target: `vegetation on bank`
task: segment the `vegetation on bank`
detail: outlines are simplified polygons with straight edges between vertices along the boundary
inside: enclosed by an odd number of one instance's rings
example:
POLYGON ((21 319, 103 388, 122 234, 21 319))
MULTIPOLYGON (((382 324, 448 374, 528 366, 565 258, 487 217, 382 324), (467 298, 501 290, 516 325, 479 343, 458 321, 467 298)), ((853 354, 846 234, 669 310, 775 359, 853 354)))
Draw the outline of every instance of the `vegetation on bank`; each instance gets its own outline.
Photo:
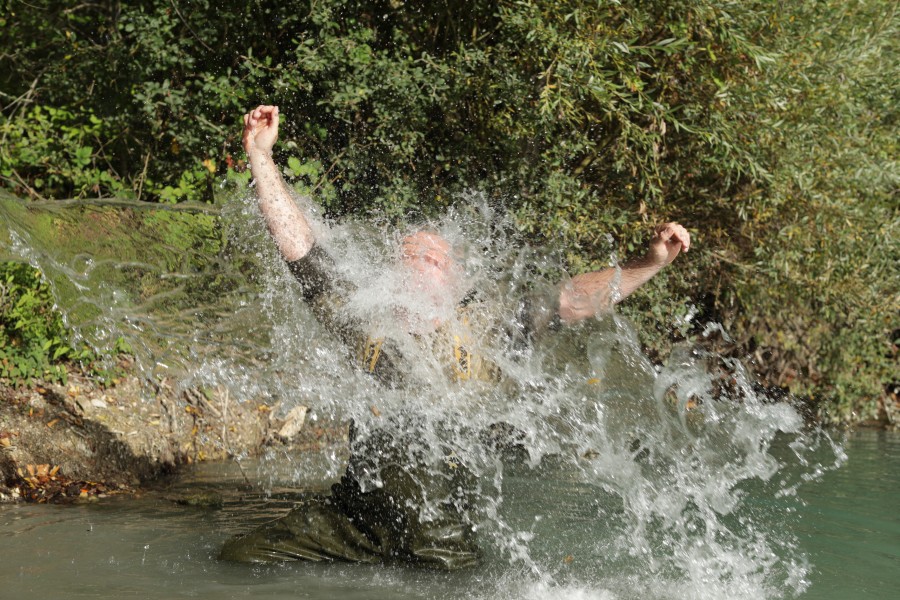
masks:
POLYGON ((59 313, 53 310, 53 299, 46 284, 40 278, 40 272, 26 264, 0 263, 0 378, 27 384, 35 377, 46 378, 52 380, 65 380, 66 370, 62 362, 78 358, 66 342, 67 336, 59 313))
POLYGON ((69 369, 73 368, 95 377, 99 383, 110 383, 123 374, 123 370, 104 359, 129 352, 128 344, 121 337, 107 352, 108 356, 103 356, 85 344, 72 344, 71 337, 55 304, 55 300, 41 272, 24 263, 0 262, 0 380, 17 385, 30 385, 36 380, 54 383, 66 383, 69 369))
MULTIPOLYGON (((610 232, 622 257, 642 247, 649 224, 676 218, 690 227, 696 241, 690 260, 680 261, 623 309, 639 323, 647 348, 663 356, 673 340, 698 334, 697 324, 719 320, 767 381, 819 399, 831 420, 847 422, 876 417, 897 374, 900 327, 897 139, 898 5, 883 0, 763 1, 446 0, 322 0, 289 10, 273 0, 231 6, 200 0, 187 4, 158 0, 106 0, 96 3, 0 0, 0 186, 34 198, 118 196, 163 202, 210 201, 227 177, 243 177, 239 114, 259 102, 277 103, 285 117, 278 159, 299 189, 313 192, 332 216, 375 215, 394 219, 441 211, 466 189, 484 190, 515 214, 522 230, 534 240, 563 240, 573 273, 607 263, 610 232)), ((21 290, 39 290, 38 280, 18 279, 21 290)), ((45 351, 50 361, 63 342, 45 351)))

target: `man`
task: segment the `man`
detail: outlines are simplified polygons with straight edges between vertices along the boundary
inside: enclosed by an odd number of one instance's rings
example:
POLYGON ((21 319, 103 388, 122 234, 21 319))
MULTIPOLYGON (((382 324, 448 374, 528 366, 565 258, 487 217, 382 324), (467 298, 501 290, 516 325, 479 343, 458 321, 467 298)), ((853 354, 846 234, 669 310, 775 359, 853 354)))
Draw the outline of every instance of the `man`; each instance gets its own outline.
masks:
MULTIPOLYGON (((351 460, 347 472, 329 496, 313 496, 284 517, 226 543, 221 558, 250 562, 344 560, 372 563, 393 560, 446 569, 456 569, 476 563, 479 553, 470 516, 472 477, 449 449, 436 461, 410 432, 418 425, 415 416, 396 415, 390 428, 351 442, 351 460), (378 486, 362 484, 374 475, 378 486)), ((417 231, 402 239, 400 259, 406 271, 406 291, 418 300, 414 309, 398 310, 397 322, 419 348, 405 351, 393 340, 374 334, 340 307, 341 297, 347 294, 346 285, 334 278, 328 255, 319 247, 308 218, 295 203, 270 154, 278 135, 279 113, 276 106, 260 106, 244 116, 243 142, 256 183, 260 211, 283 258, 302 285, 304 298, 318 318, 348 346, 357 348, 359 365, 388 386, 403 385, 403 363, 424 352, 446 365, 447 378, 460 382, 471 380, 494 382, 500 377, 497 366, 481 355, 472 339, 478 316, 469 310, 467 290, 449 242, 435 231, 417 231)), ((674 222, 657 228, 646 255, 621 267, 579 275, 561 285, 551 303, 552 321, 563 325, 590 318, 631 294, 690 246, 689 232, 674 222)))

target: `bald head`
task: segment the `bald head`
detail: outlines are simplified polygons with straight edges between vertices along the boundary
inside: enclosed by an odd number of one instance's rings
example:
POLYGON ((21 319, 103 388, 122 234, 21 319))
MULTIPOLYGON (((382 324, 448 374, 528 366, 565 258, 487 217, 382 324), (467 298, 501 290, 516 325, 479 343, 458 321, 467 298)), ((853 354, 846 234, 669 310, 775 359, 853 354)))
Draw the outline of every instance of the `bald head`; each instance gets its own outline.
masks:
POLYGON ((423 261, 436 267, 441 268, 448 267, 453 261, 451 257, 451 247, 448 241, 436 232, 426 231, 418 231, 402 239, 401 256, 403 261, 408 264, 423 261))
POLYGON ((449 242, 438 233, 431 231, 419 231, 403 238, 401 246, 401 259, 403 263, 411 272, 415 285, 433 294, 447 294, 449 299, 456 295, 456 289, 459 275, 457 263, 453 256, 452 248, 449 242))

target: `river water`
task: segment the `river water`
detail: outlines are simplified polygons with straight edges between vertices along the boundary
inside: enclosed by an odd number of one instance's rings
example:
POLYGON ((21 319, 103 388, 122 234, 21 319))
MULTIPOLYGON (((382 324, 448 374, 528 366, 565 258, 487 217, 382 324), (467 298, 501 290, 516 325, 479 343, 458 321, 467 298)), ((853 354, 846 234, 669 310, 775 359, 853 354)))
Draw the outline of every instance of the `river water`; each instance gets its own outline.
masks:
MULTIPOLYGON (((291 490, 276 486, 268 497, 235 491, 241 473, 233 464, 206 466, 138 499, 112 498, 93 504, 74 506, 0 505, 0 598, 81 598, 374 598, 446 599, 469 598, 570 598, 574 599, 699 598, 710 596, 671 573, 659 572, 634 581, 634 566, 608 560, 604 550, 622 507, 616 498, 567 476, 562 469, 506 474, 503 516, 513 528, 528 534, 531 555, 549 577, 535 576, 495 555, 478 568, 450 575, 410 568, 349 565, 291 565, 280 567, 253 567, 216 561, 219 546, 230 535, 283 512, 291 503, 291 490), (219 510, 184 507, 167 499, 176 489, 199 486, 222 491, 226 504, 219 510)), ((900 488, 900 434, 864 431, 848 435, 844 448, 849 458, 842 468, 825 473, 820 480, 801 485, 796 497, 747 496, 760 520, 776 512, 770 504, 778 504, 791 516, 778 524, 796 533, 796 543, 810 564, 807 591, 797 594, 791 589, 772 590, 771 597, 800 597, 812 600, 894 599, 900 586, 900 514, 896 509, 900 488)), ((303 474, 301 483, 311 489, 320 488, 327 461, 314 456, 296 459, 292 467, 303 474)), ((745 597, 745 589, 722 590, 721 598, 745 597)))
MULTIPOLYGON (((206 466, 138 499, 106 499, 95 505, 65 507, 13 506, 0 508, 0 599, 34 593, 55 597, 560 598, 667 598, 716 599, 885 597, 897 589, 898 521, 896 516, 898 437, 859 433, 842 443, 832 434, 808 427, 794 405, 765 397, 742 362, 704 350, 703 337, 728 335, 715 324, 698 324, 695 341, 677 345, 662 365, 648 360, 629 321, 613 314, 572 327, 540 327, 540 309, 526 322, 518 317, 525 297, 533 307, 554 296, 565 273, 558 252, 521 243, 511 221, 475 196, 429 226, 452 243, 460 281, 475 293, 471 302, 441 306, 425 301, 397 261, 400 233, 371 224, 315 222, 317 241, 334 262, 330 280, 347 282, 338 319, 365 324, 394 350, 402 384, 384 386, 354 367, 345 348, 310 307, 299 301, 300 289, 277 255, 249 195, 225 203, 218 219, 180 216, 156 207, 30 206, 0 201, 0 211, 10 224, 4 252, 42 269, 77 340, 103 348, 122 335, 134 350, 139 372, 150 381, 163 375, 180 387, 225 386, 236 401, 268 402, 277 413, 305 403, 315 418, 355 421, 359 444, 387 433, 404 440, 400 464, 463 464, 474 480, 467 523, 477 528, 484 559, 479 567, 450 574, 394 566, 324 565, 248 567, 215 560, 223 541, 287 511, 304 491, 323 491, 344 469, 345 451, 304 456, 274 453, 257 461, 206 466), (225 498, 220 510, 189 508, 173 503, 174 494, 209 487, 225 498), (504 461, 484 438, 500 422, 512 450, 504 461), (489 381, 465 377, 474 363, 502 377, 489 381), (425 326, 439 320, 452 336, 446 346, 425 326), (246 473, 257 491, 241 492, 246 473)), ((359 483, 366 490, 383 484, 377 459, 359 483)), ((432 497, 416 508, 427 518, 443 500, 432 497)))

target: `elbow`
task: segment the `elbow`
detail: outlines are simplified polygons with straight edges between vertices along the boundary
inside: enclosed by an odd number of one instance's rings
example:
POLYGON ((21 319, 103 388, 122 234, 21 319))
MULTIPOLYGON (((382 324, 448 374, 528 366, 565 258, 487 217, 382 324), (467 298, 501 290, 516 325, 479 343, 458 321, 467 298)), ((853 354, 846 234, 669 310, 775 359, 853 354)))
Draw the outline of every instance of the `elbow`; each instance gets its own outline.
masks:
POLYGON ((558 312, 561 322, 567 324, 571 324, 596 316, 601 309, 602 303, 601 299, 594 298, 589 294, 580 291, 570 286, 566 286, 560 291, 558 312))
POLYGON ((290 263, 304 258, 312 249, 315 244, 314 238, 310 235, 306 235, 283 240, 278 240, 278 248, 284 260, 290 263))
POLYGON ((559 296, 559 306, 558 313, 562 323, 573 323, 600 315, 612 311, 614 305, 625 297, 620 288, 613 286, 609 280, 605 271, 602 278, 584 282, 584 278, 571 280, 561 285, 559 296))

